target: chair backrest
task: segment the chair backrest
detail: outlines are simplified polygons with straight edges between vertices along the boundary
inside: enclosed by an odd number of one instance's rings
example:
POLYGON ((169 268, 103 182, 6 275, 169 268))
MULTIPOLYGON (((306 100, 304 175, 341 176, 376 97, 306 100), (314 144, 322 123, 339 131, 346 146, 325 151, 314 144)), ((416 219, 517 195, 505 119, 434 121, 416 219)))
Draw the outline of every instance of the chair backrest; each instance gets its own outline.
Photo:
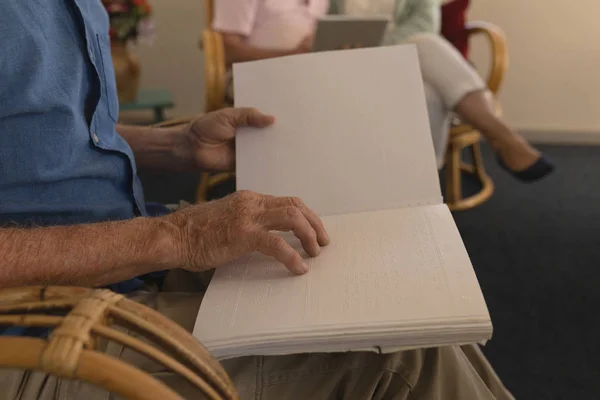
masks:
POLYGON ((212 27, 213 18, 214 14, 214 0, 204 0, 205 16, 205 28, 211 29, 212 27))
POLYGON ((212 30, 212 24, 214 13, 214 0, 204 0, 205 12, 205 28, 202 33, 199 46, 203 50, 204 56, 205 92, 205 111, 210 112, 224 107, 227 87, 226 76, 226 64, 223 40, 220 33, 212 30))
POLYGON ((210 29, 205 29, 202 34, 202 39, 204 56, 205 92, 205 111, 210 112, 224 107, 226 95, 226 64, 224 46, 222 36, 219 32, 214 31, 210 29))
POLYGON ((469 37, 480 34, 486 37, 490 46, 490 51, 492 60, 490 66, 490 71, 488 72, 487 85, 490 91, 496 95, 502 83, 506 71, 508 67, 508 55, 505 36, 502 30, 495 25, 487 22, 479 21, 471 21, 466 23, 466 27, 469 37))
POLYGON ((239 398, 225 371, 200 343, 181 327, 155 311, 111 291, 69 287, 29 287, 0 291, 0 326, 51 328, 48 338, 16 337, 0 336, 0 368, 15 368, 42 371, 62 378, 83 380, 128 399, 139 400, 183 400, 180 396, 167 386, 146 373, 133 366, 98 351, 98 339, 115 342, 138 352, 182 377, 198 389, 205 398, 218 400, 239 398), (130 335, 116 327, 126 327, 137 336, 130 335))

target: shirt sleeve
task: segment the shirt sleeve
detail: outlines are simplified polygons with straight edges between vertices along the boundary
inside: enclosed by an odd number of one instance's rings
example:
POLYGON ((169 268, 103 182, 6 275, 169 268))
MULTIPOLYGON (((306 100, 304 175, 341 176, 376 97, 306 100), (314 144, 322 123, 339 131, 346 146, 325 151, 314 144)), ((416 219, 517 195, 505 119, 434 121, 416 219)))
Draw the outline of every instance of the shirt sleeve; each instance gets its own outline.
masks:
POLYGON ((422 33, 439 33, 440 29, 440 7, 439 0, 414 0, 408 2, 406 9, 396 11, 395 27, 386 36, 384 40, 384 44, 399 44, 404 42, 411 36, 422 33))
POLYGON ((259 0, 215 0, 214 11, 213 29, 217 31, 232 33, 249 36, 253 29, 257 12, 259 0))

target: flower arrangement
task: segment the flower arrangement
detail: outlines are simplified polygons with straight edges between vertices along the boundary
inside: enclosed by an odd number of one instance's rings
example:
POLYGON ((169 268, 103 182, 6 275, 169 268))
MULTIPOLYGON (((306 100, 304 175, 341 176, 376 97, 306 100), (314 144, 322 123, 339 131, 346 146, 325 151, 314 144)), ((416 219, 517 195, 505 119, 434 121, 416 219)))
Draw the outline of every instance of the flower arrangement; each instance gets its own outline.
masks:
POLYGON ((136 41, 141 38, 150 40, 154 33, 154 27, 150 18, 152 14, 152 8, 147 0, 101 0, 108 14, 110 22, 110 37, 113 42, 127 43, 129 41, 136 41))

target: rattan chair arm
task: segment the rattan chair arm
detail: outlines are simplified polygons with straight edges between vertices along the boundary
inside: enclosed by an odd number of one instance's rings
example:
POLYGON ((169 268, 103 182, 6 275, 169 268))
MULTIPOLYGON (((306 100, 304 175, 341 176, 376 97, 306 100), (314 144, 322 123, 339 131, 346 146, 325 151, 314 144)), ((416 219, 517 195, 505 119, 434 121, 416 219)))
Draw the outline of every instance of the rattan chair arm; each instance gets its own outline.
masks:
MULTIPOLYGON (((110 392, 131 400, 184 400, 171 389, 146 373, 116 359, 90 350, 84 350, 81 354, 75 376, 79 379, 104 388, 110 392), (144 388, 143 392, 140 388, 144 388)), ((41 339, 18 337, 0 337, 0 368, 13 368, 33 370, 40 370, 40 356, 45 350, 47 343, 41 339)))
POLYGON ((150 336, 160 344, 181 357, 202 375, 208 379, 224 399, 237 399, 238 396, 230 379, 223 368, 197 340, 190 336, 188 332, 178 325, 154 310, 145 307, 131 300, 124 299, 110 308, 110 313, 113 318, 121 320, 119 322, 125 324, 139 332, 150 336))

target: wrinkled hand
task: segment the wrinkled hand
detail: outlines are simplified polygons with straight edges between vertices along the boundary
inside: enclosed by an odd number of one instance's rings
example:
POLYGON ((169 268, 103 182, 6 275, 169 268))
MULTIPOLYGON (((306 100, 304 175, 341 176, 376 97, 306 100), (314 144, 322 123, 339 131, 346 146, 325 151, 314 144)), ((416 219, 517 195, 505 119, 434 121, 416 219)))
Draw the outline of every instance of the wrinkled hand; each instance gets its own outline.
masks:
POLYGON ((243 255, 256 251, 275 258, 282 263, 294 274, 304 274, 308 269, 300 254, 282 238, 271 231, 292 231, 300 241, 307 254, 314 257, 318 255, 321 247, 329 244, 329 237, 320 219, 300 199, 291 197, 278 197, 263 195, 247 191, 240 191, 216 201, 188 207, 163 218, 174 224, 178 233, 178 252, 181 256, 180 264, 184 269, 199 271, 221 266, 243 255))
POLYGON ((274 121, 273 117, 261 113, 253 108, 226 108, 199 117, 188 124, 184 129, 185 144, 181 150, 184 155, 182 157, 188 161, 192 168, 207 171, 230 171, 234 169, 235 165, 234 139, 237 128, 247 126, 261 128, 271 125, 274 121))

